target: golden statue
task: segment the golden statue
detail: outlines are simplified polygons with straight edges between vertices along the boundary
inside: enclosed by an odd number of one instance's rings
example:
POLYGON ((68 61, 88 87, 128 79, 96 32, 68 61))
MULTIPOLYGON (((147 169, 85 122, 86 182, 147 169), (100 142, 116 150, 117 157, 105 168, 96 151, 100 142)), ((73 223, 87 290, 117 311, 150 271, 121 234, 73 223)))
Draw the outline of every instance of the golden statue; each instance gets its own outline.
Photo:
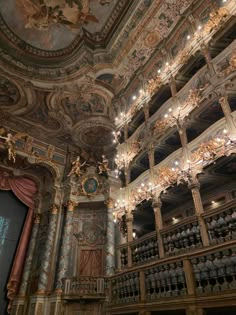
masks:
POLYGON ((102 155, 102 162, 98 162, 99 166, 98 164, 98 173, 100 174, 104 174, 102 175, 108 176, 108 171, 110 170, 108 166, 109 162, 107 158, 106 159, 105 155, 102 155))
POLYGON ((23 133, 18 133, 14 135, 10 134, 12 133, 7 133, 6 129, 4 128, 0 128, 0 139, 1 139, 5 140, 5 144, 8 150, 8 157, 9 161, 12 160, 13 160, 14 164, 16 160, 15 144, 17 140, 25 138, 27 135, 23 133), (3 135, 6 134, 6 136, 3 135))
POLYGON ((81 169, 86 163, 86 161, 84 161, 81 165, 80 156, 77 156, 76 160, 72 162, 72 166, 71 170, 67 176, 69 177, 70 176, 73 174, 77 175, 78 177, 82 175, 82 173, 81 169))

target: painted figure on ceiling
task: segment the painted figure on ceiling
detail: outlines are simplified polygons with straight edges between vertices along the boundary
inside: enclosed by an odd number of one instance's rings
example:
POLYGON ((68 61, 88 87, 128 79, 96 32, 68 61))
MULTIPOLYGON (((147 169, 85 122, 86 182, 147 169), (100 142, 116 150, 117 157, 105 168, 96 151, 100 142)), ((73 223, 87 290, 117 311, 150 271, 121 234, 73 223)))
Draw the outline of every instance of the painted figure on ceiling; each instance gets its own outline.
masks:
POLYGON ((61 24, 70 29, 76 29, 88 22, 98 22, 97 18, 93 15, 90 14, 90 0, 18 0, 17 3, 18 7, 22 10, 26 20, 25 28, 35 28, 41 30, 46 30, 53 24, 61 24))

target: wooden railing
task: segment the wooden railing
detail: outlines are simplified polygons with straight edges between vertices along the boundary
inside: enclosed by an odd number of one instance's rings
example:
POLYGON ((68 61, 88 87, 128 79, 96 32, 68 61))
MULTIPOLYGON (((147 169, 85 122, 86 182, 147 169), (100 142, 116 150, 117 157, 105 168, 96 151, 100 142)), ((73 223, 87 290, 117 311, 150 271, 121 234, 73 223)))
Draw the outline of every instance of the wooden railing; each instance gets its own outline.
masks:
MULTIPOLYGON (((197 216, 196 215, 185 219, 175 224, 163 228, 160 232, 159 237, 161 237, 164 251, 164 257, 176 256, 181 254, 193 252, 203 247, 199 224, 197 216)), ((227 242, 231 240, 236 240, 236 200, 233 200, 217 208, 205 212, 202 216, 207 228, 210 246, 227 242)), ((125 269, 129 267, 145 264, 154 260, 155 261, 159 260, 161 256, 159 252, 158 241, 156 231, 154 231, 139 239, 129 243, 117 247, 117 250, 120 254, 120 261, 118 269, 125 269), (128 263, 128 252, 131 251, 131 263, 128 263)))
POLYGON ((105 298, 106 279, 101 277, 79 276, 81 277, 64 278, 63 281, 63 292, 64 298, 72 299, 76 298, 80 298, 84 299, 89 298, 105 298))
POLYGON ((136 267, 132 268, 132 271, 122 272, 121 274, 114 276, 110 279, 110 307, 135 304, 136 309, 139 303, 157 302, 163 298, 167 298, 176 300, 177 297, 184 297, 186 304, 189 298, 196 299, 207 294, 214 294, 217 292, 232 292, 236 287, 236 241, 230 241, 230 242, 206 248, 202 248, 200 251, 190 254, 179 255, 179 257, 168 257, 138 268, 136 267))

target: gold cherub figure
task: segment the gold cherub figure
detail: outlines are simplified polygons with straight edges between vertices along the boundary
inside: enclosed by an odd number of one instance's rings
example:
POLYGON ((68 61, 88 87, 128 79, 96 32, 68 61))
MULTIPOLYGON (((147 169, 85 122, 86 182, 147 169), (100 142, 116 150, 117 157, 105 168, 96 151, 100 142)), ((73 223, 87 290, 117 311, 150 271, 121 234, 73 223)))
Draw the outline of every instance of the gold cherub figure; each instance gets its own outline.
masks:
POLYGON ((76 160, 72 162, 72 166, 71 170, 67 176, 69 177, 70 176, 73 174, 76 174, 78 177, 82 175, 82 173, 81 169, 86 163, 86 161, 85 161, 82 163, 81 164, 80 157, 81 156, 77 156, 76 160))
POLYGON ((23 133, 18 133, 14 135, 10 133, 7 133, 6 129, 2 127, 1 129, 0 127, 0 138, 4 140, 5 140, 5 144, 8 150, 8 157, 9 161, 12 160, 15 164, 16 159, 15 144, 17 140, 25 138, 27 135, 23 133), (3 135, 6 134, 6 136, 3 135))
POLYGON ((99 166, 98 164, 98 172, 99 174, 103 174, 107 175, 109 170, 110 170, 108 166, 109 162, 107 158, 106 159, 105 155, 102 155, 102 162, 98 162, 99 166))

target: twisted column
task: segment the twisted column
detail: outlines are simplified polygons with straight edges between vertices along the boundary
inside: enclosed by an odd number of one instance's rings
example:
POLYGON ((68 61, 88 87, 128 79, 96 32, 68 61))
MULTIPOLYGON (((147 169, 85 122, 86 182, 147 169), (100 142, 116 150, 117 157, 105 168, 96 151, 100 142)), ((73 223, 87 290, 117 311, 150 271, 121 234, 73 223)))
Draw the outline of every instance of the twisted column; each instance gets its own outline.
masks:
POLYGON ((36 244, 39 227, 40 219, 41 218, 37 215, 35 215, 33 228, 32 230, 30 242, 24 266, 24 268, 21 283, 21 285, 19 291, 19 296, 25 296, 26 294, 29 281, 29 279, 31 271, 33 258, 36 244))
POLYGON ((114 208, 113 200, 111 199, 109 199, 107 203, 107 233, 106 252, 106 273, 107 275, 111 275, 114 273, 115 267, 115 226, 113 218, 113 206, 114 208))
POLYGON ((57 293, 62 291, 62 280, 66 275, 68 270, 69 260, 69 254, 71 242, 72 233, 73 229, 73 220, 74 208, 78 204, 70 200, 69 202, 68 200, 66 215, 64 226, 63 236, 62 243, 60 251, 59 264, 57 275, 56 289, 57 293))
POLYGON ((57 205, 53 205, 51 212, 50 221, 48 229, 48 235, 46 241, 43 255, 40 268, 40 274, 38 282, 38 288, 37 293, 45 293, 47 286, 48 282, 48 278, 50 267, 50 261, 52 253, 54 242, 56 230, 58 216, 58 212, 59 208, 57 205))

